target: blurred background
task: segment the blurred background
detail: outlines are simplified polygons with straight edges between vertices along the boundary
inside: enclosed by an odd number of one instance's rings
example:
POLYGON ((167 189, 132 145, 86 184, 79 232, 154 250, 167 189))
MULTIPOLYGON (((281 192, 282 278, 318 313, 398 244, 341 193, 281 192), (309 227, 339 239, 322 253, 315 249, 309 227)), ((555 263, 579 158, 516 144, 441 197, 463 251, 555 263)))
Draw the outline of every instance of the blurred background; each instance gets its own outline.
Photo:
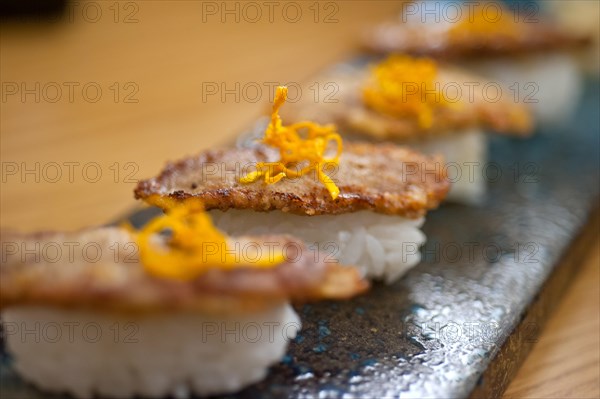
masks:
POLYGON ((1 204, 2 226, 29 230, 74 228, 106 222, 135 205, 132 192, 136 180, 156 175, 164 163, 218 144, 226 144, 268 108, 273 89, 269 82, 302 82, 322 68, 356 51, 360 31, 399 10, 400 4, 392 1, 367 1, 313 4, 299 2, 279 3, 270 16, 267 7, 260 7, 261 16, 257 19, 256 9, 242 7, 244 2, 158 1, 123 2, 107 1, 73 1, 46 8, 54 13, 22 16, 12 9, 11 18, 5 17, 0 31, 2 88, 1 133, 1 158, 10 170, 18 162, 18 173, 7 175, 2 183, 1 204), (23 168, 33 168, 40 162, 40 171, 20 176, 23 168), (217 93, 203 97, 203 88, 217 86, 217 93), (56 167, 52 162, 61 164, 62 178, 54 179, 56 167), (71 167, 75 173, 71 182, 66 175, 71 167), (103 175, 96 180, 95 171, 103 175), (80 163, 65 166, 64 162, 80 163))
MULTIPOLYGON (((178 1, 98 1, 14 0, 0 2, 0 73, 2 85, 0 115, 0 156, 2 163, 2 181, 0 193, 0 226, 27 231, 46 229, 72 229, 109 222, 137 206, 132 193, 137 180, 155 175, 167 161, 196 153, 206 148, 229 143, 268 109, 275 84, 305 83, 312 75, 327 66, 359 53, 361 31, 398 13, 401 1, 286 1, 264 2, 178 1)), ((589 71, 597 76, 599 1, 542 1, 539 7, 573 30, 586 30, 596 34, 595 50, 588 61, 589 71)), ((555 375, 540 375, 540 370, 560 366, 561 358, 540 357, 534 353, 507 394, 514 397, 522 393, 557 397, 576 388, 568 385, 545 389, 543 384, 565 374, 565 369, 553 368, 555 375)), ((577 385, 588 384, 574 396, 598 397, 598 361, 585 360, 587 364, 576 364, 577 385)), ((597 343, 581 348, 568 339, 590 327, 564 331, 538 344, 545 350, 567 344, 566 351, 598 351, 597 343)), ((549 330, 563 328, 570 320, 564 315, 550 323, 549 330)), ((576 308, 588 309, 572 298, 567 314, 576 308)), ((590 292, 589 280, 577 290, 590 292)), ((598 263, 597 250, 590 262, 598 263)))
MULTIPOLYGON (((2 94, 0 117, 1 156, 3 164, 0 203, 1 226, 26 230, 43 229, 69 229, 106 222, 134 206, 132 191, 136 180, 154 175, 165 162, 219 144, 225 144, 266 110, 275 83, 303 82, 320 69, 359 51, 360 37, 365 28, 395 15, 401 9, 401 1, 296 2, 134 1, 103 1, 13 0, 1 2, 0 63, 2 94)), ((544 2, 544 9, 561 16, 564 23, 587 29, 598 21, 598 2, 544 2)))

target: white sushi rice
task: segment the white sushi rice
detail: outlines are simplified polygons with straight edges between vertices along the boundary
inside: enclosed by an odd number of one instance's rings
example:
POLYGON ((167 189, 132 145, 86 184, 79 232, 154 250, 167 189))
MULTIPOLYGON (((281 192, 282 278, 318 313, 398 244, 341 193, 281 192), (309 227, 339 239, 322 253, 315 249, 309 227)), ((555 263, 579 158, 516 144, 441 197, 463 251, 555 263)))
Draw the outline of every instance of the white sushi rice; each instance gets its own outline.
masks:
POLYGON ((258 212, 247 210, 231 210, 224 212, 214 210, 210 212, 216 226, 231 236, 270 234, 290 234, 304 241, 315 256, 321 256, 324 261, 339 262, 343 264, 356 266, 363 276, 373 279, 384 280, 389 284, 399 278, 420 261, 421 257, 419 249, 425 242, 426 238, 420 229, 425 219, 410 219, 364 211, 335 215, 301 216, 278 211, 258 212))
POLYGON ((532 107, 538 123, 543 126, 551 126, 557 124, 563 125, 569 121, 577 107, 583 91, 583 79, 577 60, 571 54, 562 52, 500 59, 476 60, 466 62, 465 66, 484 76, 505 86, 509 92, 510 98, 518 99, 532 107))
POLYGON ((429 139, 409 145, 418 150, 430 155, 437 154, 442 155, 445 161, 445 168, 452 187, 445 200, 471 205, 480 204, 485 197, 486 187, 485 169, 487 160, 487 137, 483 132, 477 129, 463 131, 448 135, 429 139))
POLYGON ((90 398, 96 396, 114 398, 129 398, 135 396, 154 398, 168 397, 185 398, 192 394, 205 395, 235 392, 247 385, 264 379, 269 366, 277 362, 284 356, 289 339, 294 338, 301 325, 298 317, 289 305, 283 304, 263 312, 241 316, 209 317, 194 313, 179 312, 139 314, 135 315, 64 309, 46 306, 8 308, 2 314, 8 351, 14 356, 16 370, 26 379, 41 389, 54 392, 67 392, 79 398, 90 398))

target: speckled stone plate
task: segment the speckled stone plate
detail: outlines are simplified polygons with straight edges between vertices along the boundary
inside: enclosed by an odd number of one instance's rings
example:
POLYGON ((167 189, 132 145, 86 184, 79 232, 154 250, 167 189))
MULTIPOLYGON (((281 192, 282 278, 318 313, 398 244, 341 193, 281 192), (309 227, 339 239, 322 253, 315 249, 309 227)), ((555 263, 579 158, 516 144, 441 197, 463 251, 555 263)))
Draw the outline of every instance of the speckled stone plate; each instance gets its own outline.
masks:
MULTIPOLYGON (((583 254, 584 241, 578 237, 595 213, 599 188, 599 87, 597 81, 587 81, 585 96, 573 120, 562 128, 540 132, 528 141, 495 136, 490 142, 490 161, 499 173, 489 173, 489 194, 485 203, 476 207, 446 205, 429 215, 424 229, 428 238, 422 263, 393 285, 375 285, 368 294, 347 302, 332 302, 298 306, 304 327, 281 363, 273 367, 265 380, 232 397, 317 397, 321 398, 382 397, 489 397, 500 396, 539 334, 546 317, 577 267, 577 256, 583 254)), ((11 368, 11 358, 3 353, 0 371, 1 397, 10 399, 48 397, 21 381, 11 368)), ((130 219, 137 224, 147 220, 152 209, 131 215, 130 219)))

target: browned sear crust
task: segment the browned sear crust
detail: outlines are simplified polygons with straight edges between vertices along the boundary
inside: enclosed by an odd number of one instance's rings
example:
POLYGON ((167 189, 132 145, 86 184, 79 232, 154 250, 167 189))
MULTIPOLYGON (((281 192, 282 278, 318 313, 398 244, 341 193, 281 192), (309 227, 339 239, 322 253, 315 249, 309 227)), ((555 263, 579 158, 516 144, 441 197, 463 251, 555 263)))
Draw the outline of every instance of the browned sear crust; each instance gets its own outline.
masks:
POLYGON ((400 116, 385 115, 366 106, 362 96, 362 90, 369 78, 369 67, 357 67, 335 68, 316 80, 324 82, 336 82, 337 91, 335 95, 336 102, 317 103, 305 97, 294 103, 287 104, 282 111, 282 119, 288 123, 306 120, 311 120, 321 123, 336 123, 342 134, 352 133, 371 137, 380 140, 392 139, 407 143, 442 135, 453 134, 465 129, 491 129, 495 132, 520 136, 526 136, 532 133, 534 125, 532 111, 523 103, 515 102, 511 91, 503 87, 497 90, 498 84, 493 82, 494 87, 485 89, 491 83, 483 78, 456 67, 440 64, 438 77, 436 81, 438 87, 443 88, 456 103, 454 107, 437 107, 434 111, 432 125, 425 128, 419 125, 418 119, 414 115, 400 116))
POLYGON ((2 232, 3 257, 0 266, 0 309, 17 305, 44 305, 126 311, 187 310, 214 313, 260 310, 288 300, 344 299, 368 289, 368 283, 359 276, 355 268, 324 262, 304 245, 284 236, 250 237, 235 239, 240 245, 268 245, 265 250, 286 246, 286 262, 272 268, 258 269, 250 266, 227 271, 215 267, 189 282, 155 277, 147 273, 140 261, 135 238, 125 229, 111 227, 92 229, 71 233, 44 233, 29 235, 2 232))
POLYGON ((319 182, 314 174, 308 174, 298 178, 285 178, 274 184, 267 184, 261 179, 252 183, 244 184, 239 182, 239 178, 254 170, 257 162, 273 162, 279 160, 279 153, 275 149, 261 145, 251 149, 227 148, 207 151, 198 155, 168 164, 158 177, 140 182, 135 191, 136 198, 147 199, 157 196, 168 197, 183 200, 192 197, 200 197, 207 209, 249 209, 257 211, 269 211, 276 210, 304 215, 337 214, 365 210, 414 218, 424 215, 428 209, 437 207, 448 191, 449 185, 441 159, 425 156, 408 148, 389 144, 345 143, 339 166, 326 169, 326 173, 332 178, 341 191, 338 198, 333 200, 323 184, 319 182))
MULTIPOLYGON (((522 55, 564 49, 569 50, 591 44, 591 35, 577 34, 566 31, 541 20, 534 21, 532 17, 518 16, 516 36, 503 33, 481 35, 467 34, 456 37, 450 37, 448 29, 441 28, 440 24, 429 23, 410 23, 402 22, 403 17, 398 21, 390 21, 379 25, 365 35, 364 44, 366 49, 376 53, 384 54, 391 53, 402 53, 419 56, 428 56, 444 59, 458 59, 522 55)), ((446 27, 451 28, 452 23, 448 23, 446 27)))

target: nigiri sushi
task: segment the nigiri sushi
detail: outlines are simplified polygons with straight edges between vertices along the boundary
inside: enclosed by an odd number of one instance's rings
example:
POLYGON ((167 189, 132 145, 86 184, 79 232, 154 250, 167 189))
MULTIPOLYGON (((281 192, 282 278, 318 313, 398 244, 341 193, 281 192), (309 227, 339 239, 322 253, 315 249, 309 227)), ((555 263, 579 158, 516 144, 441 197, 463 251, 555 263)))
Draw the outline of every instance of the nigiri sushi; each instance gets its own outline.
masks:
POLYGON ((107 397, 114 398, 145 397, 156 398, 231 393, 265 377, 268 367, 283 358, 289 341, 301 328, 300 320, 289 304, 290 300, 344 299, 364 291, 368 285, 354 269, 327 262, 301 243, 287 236, 227 237, 213 227, 207 215, 188 202, 153 220, 139 232, 119 227, 93 228, 71 233, 47 232, 35 234, 3 233, 0 272, 0 310, 7 349, 14 359, 14 367, 25 379, 44 391, 70 394, 78 398, 107 397))
POLYGON ((503 87, 457 67, 446 65, 429 58, 396 55, 375 63, 354 65, 344 64, 316 78, 319 82, 335 82, 337 89, 335 102, 316 103, 309 98, 303 97, 285 109, 282 114, 283 118, 292 122, 309 119, 319 122, 330 121, 336 123, 347 138, 368 138, 375 141, 390 141, 411 146, 428 154, 440 154, 444 157, 448 174, 453 184, 447 199, 468 204, 478 204, 484 197, 486 190, 485 168, 487 159, 487 139, 484 133, 489 131, 523 137, 533 133, 533 119, 529 107, 514 99, 503 87))
POLYGON ((449 190, 449 183, 444 171, 443 159, 423 155, 411 149, 390 144, 344 143, 331 124, 323 126, 310 122, 300 122, 291 126, 284 125, 278 113, 286 98, 286 88, 277 89, 272 117, 262 142, 251 148, 227 148, 212 150, 169 164, 157 177, 139 182, 134 195, 152 204, 165 207, 164 201, 185 201, 195 197, 202 200, 218 228, 232 235, 289 233, 303 240, 306 244, 326 252, 330 258, 345 264, 356 265, 366 277, 393 282, 420 261, 419 247, 426 241, 420 229, 427 211, 436 208, 449 190))
POLYGON ((582 78, 579 70, 576 51, 584 50, 591 41, 591 35, 566 30, 546 18, 535 5, 524 6, 514 11, 498 1, 458 2, 437 2, 417 1, 405 4, 399 17, 395 20, 384 23, 371 30, 365 37, 365 47, 376 53, 402 53, 455 61, 491 79, 502 83, 509 87, 513 94, 531 105, 534 110, 539 123, 545 126, 567 121, 574 111, 582 91, 582 78))

